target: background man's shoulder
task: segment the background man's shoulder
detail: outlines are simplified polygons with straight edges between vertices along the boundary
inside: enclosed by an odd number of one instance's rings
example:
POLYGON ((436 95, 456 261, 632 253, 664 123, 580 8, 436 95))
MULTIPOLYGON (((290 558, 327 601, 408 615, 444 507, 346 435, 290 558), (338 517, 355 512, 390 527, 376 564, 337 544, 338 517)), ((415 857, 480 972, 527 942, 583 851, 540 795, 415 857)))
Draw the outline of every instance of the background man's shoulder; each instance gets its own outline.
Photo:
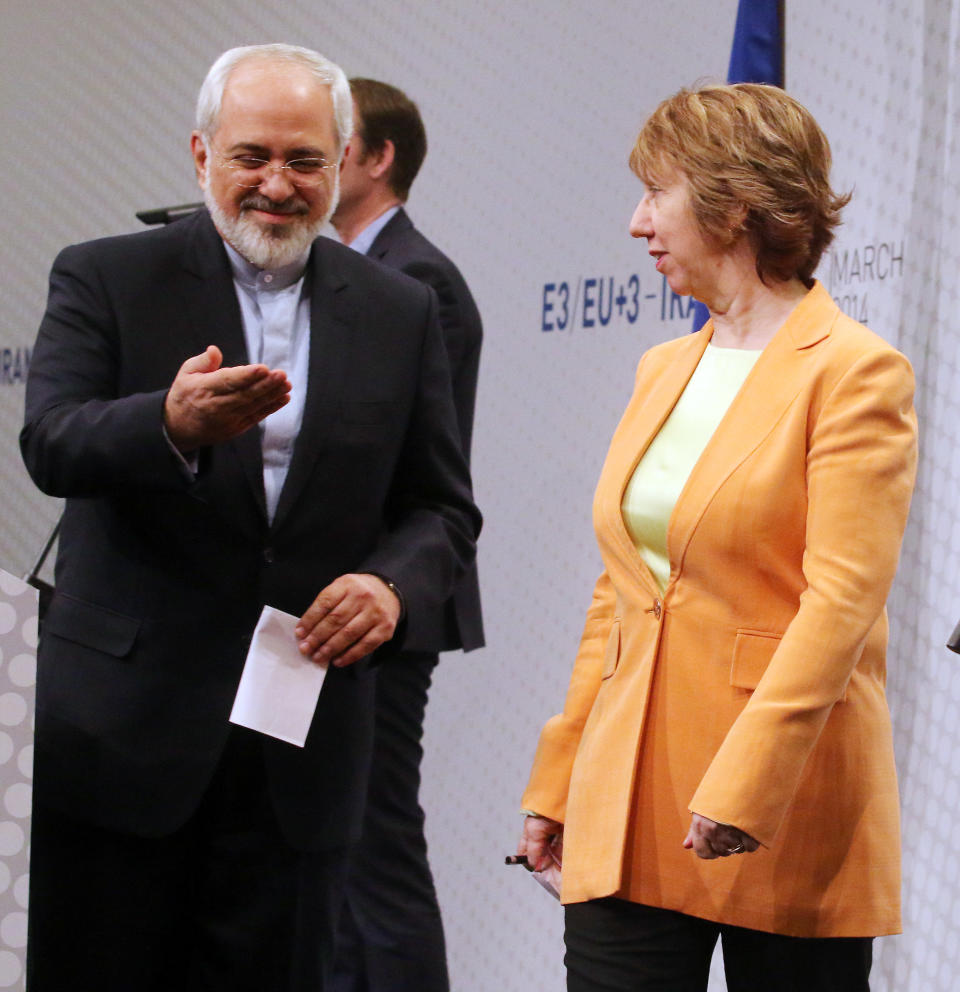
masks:
POLYGON ((452 260, 412 224, 404 213, 386 226, 371 250, 371 256, 380 259, 384 265, 398 270, 415 279, 432 287, 437 293, 441 306, 441 321, 444 325, 455 324, 464 328, 469 335, 478 339, 482 333, 482 323, 474 298, 460 270, 452 260))
MULTIPOLYGON (((384 230, 383 235, 388 238, 387 251, 390 258, 390 263, 406 271, 409 265, 428 265, 450 278, 461 281, 462 275, 453 260, 439 248, 416 227, 410 223, 394 229, 389 225, 384 230)), ((377 246, 375 241, 374 252, 377 246)))
POLYGON ((337 274, 349 282, 363 284, 366 291, 377 294, 394 295, 399 300, 405 299, 422 307, 427 291, 424 285, 398 269, 386 266, 342 244, 337 240, 323 236, 314 243, 315 256, 321 272, 337 274))

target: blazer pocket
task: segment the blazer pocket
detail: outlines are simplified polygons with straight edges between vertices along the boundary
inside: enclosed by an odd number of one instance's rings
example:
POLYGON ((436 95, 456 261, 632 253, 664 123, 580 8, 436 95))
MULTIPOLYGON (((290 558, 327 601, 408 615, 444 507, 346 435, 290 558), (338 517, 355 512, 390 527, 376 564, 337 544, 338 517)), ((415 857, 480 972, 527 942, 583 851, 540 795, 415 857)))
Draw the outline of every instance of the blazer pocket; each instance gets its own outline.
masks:
POLYGON ((620 620, 614 620, 608 637, 604 656, 602 672, 602 679, 607 679, 613 675, 618 665, 620 649, 620 628, 621 624, 620 620))
POLYGON ((781 635, 755 631, 737 630, 730 675, 730 684, 735 687, 750 690, 755 690, 781 640, 781 635))
POLYGON ((45 617, 43 627, 44 635, 52 634, 63 639, 104 653, 120 659, 125 658, 131 651, 141 624, 140 620, 64 594, 55 594, 45 617))

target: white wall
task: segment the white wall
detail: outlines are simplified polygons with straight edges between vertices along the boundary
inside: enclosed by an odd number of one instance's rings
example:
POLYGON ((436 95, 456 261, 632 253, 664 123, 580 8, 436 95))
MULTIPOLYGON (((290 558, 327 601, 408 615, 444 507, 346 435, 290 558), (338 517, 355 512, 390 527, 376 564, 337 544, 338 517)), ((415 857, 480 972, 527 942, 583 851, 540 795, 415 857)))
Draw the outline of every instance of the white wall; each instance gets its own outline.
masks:
MULTIPOLYGON (((480 559, 489 648, 441 664, 428 716, 424 793, 432 858, 445 915, 452 977, 457 992, 535 992, 563 988, 561 913, 526 874, 501 866, 518 830, 517 807, 539 726, 559 707, 599 560, 589 523, 592 491, 610 434, 629 393, 636 361, 649 344, 687 331, 686 317, 661 318, 661 281, 625 228, 641 188, 625 164, 632 140, 649 109, 684 83, 726 74, 736 0, 636 4, 490 0, 263 2, 200 0, 20 0, 6 9, 0 41, 3 213, 0 349, 29 348, 43 307, 46 275, 57 249, 69 242, 136 229, 135 209, 197 199, 187 145, 195 93, 210 61, 231 45, 280 40, 309 45, 340 62, 348 73, 391 80, 420 102, 431 150, 409 205, 417 224, 458 262, 475 292, 487 329, 478 400, 474 463, 477 496, 486 516, 480 559), (562 319, 563 281, 580 314, 566 330, 544 331, 544 286, 553 283, 547 323, 562 319), (604 323, 610 282, 629 296, 639 286, 639 316, 631 323, 629 300, 604 323), (584 293, 600 293, 602 297, 582 321, 584 293)), ((866 294, 869 323, 910 355, 918 372, 924 459, 901 571, 892 602, 891 688, 903 782, 906 865, 906 937, 879 942, 874 988, 880 992, 947 991, 960 967, 960 948, 946 937, 960 922, 957 863, 948 845, 960 805, 960 691, 942 643, 960 613, 960 527, 956 512, 958 335, 952 323, 958 256, 958 0, 788 4, 788 87, 815 112, 834 144, 838 185, 857 188, 834 258, 820 273, 834 293, 859 309, 866 294)), ((35 493, 20 466, 15 446, 24 389, 15 381, 0 385, 0 564, 21 573, 58 510, 35 493)))

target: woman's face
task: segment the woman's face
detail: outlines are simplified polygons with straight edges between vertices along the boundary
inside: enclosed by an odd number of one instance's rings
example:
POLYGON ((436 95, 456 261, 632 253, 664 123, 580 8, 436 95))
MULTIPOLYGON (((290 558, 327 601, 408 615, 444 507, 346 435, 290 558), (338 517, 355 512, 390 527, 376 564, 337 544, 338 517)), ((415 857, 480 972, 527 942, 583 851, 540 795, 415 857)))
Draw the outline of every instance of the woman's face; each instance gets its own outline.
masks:
POLYGON ((647 184, 645 192, 634 213, 630 225, 630 233, 634 238, 647 238, 649 254, 654 258, 657 270, 665 277, 671 289, 679 295, 691 295, 708 303, 725 253, 705 238, 698 225, 691 207, 688 182, 680 171, 669 171, 647 184))

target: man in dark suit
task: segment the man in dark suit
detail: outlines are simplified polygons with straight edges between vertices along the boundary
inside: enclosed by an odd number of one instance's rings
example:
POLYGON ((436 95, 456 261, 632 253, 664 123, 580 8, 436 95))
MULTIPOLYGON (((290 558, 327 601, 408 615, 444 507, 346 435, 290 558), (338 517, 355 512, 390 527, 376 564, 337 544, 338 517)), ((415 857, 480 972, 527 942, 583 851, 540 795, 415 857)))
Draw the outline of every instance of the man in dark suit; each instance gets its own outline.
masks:
MULTIPOLYGON (((445 992, 449 989, 443 928, 424 838, 424 815, 418 799, 424 713, 432 675, 440 651, 484 645, 477 573, 472 566, 444 607, 435 611, 428 646, 400 652, 377 671, 375 744, 368 802, 361 841, 353 854, 338 939, 334 992, 445 992)), ((354 104, 354 133, 344 157, 341 174, 341 198, 332 220, 342 240, 358 251, 433 287, 439 300, 441 325, 451 368, 455 406, 464 456, 469 459, 482 332, 481 320, 470 291, 456 266, 415 228, 402 207, 427 151, 425 130, 417 106, 397 88, 373 79, 350 80, 354 104)))
POLYGON ((208 209, 164 229, 70 247, 57 258, 31 367, 21 445, 26 465, 40 489, 67 498, 52 599, 39 649, 29 966, 31 991, 166 992, 318 992, 326 986, 348 847, 359 835, 372 742, 373 660, 435 648, 435 618, 472 556, 480 519, 471 500, 433 292, 316 234, 335 206, 339 162, 351 130, 350 93, 342 71, 315 53, 286 45, 227 51, 213 66, 200 92, 192 149, 208 209), (298 617, 294 636, 305 663, 330 665, 304 748, 229 725, 229 715, 254 626, 265 603, 298 617))

